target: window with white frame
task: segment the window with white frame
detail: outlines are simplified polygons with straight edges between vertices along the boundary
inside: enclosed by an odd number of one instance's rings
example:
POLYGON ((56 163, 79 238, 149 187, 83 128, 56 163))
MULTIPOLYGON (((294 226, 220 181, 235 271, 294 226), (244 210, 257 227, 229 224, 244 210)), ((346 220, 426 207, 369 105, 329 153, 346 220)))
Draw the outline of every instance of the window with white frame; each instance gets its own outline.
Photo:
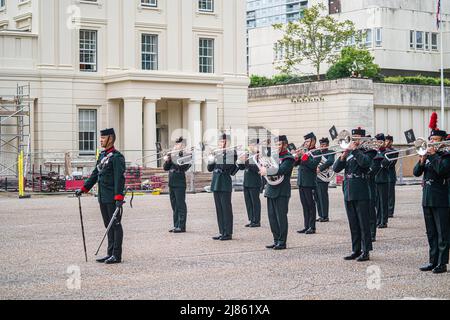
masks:
POLYGON ((367 29, 363 32, 365 32, 365 46, 368 47, 372 47, 372 40, 373 38, 372 29, 367 29))
POLYGON ((97 31, 89 30, 80 30, 80 71, 87 72, 97 72, 97 31))
POLYGON ((416 31, 416 49, 419 50, 423 50, 424 46, 424 32, 422 31, 416 31))
POLYGON ((157 5, 157 0, 141 0, 141 5, 145 7, 157 7, 158 3, 157 5))
POLYGON ((425 50, 429 50, 430 48, 430 34, 429 32, 425 32, 425 42, 424 40, 425 46, 425 50))
POLYGON ((382 28, 375 28, 375 44, 377 47, 381 47, 382 45, 382 28))
POLYGON ((198 10, 202 12, 214 12, 214 0, 199 0, 198 3, 198 10))
POLYGON ((438 34, 436 33, 432 33, 431 36, 431 48, 433 51, 437 51, 438 49, 438 34))
POLYGON ((6 4, 6 0, 0 0, 0 8, 4 8, 6 4))
POLYGON ((214 73, 214 39, 203 38, 199 38, 199 72, 202 73, 214 73))
POLYGON ((150 34, 142 34, 142 70, 158 70, 158 35, 150 34))
POLYGON ((93 155, 96 153, 97 139, 97 110, 93 109, 79 109, 79 150, 80 154, 85 155, 93 155))
POLYGON ((415 32, 414 30, 410 30, 410 49, 414 49, 415 47, 415 32))

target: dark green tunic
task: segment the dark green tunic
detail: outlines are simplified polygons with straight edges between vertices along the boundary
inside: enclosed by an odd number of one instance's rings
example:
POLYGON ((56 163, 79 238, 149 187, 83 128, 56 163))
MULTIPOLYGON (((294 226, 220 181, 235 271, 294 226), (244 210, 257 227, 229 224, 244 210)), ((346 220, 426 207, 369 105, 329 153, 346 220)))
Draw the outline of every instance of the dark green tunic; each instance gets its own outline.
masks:
POLYGON ((190 169, 191 165, 191 164, 182 165, 182 166, 176 164, 172 161, 167 161, 169 162, 165 162, 163 167, 165 171, 169 171, 169 187, 172 188, 186 188, 186 175, 185 173, 190 169))
POLYGON ((450 169, 450 158, 448 154, 439 153, 429 156, 423 166, 419 161, 414 168, 414 176, 419 177, 423 174, 423 192, 422 207, 448 207, 449 205, 448 187, 447 178, 449 177, 450 169))
POLYGON ((119 152, 113 148, 106 151, 102 151, 96 164, 96 168, 93 171, 89 179, 87 179, 82 190, 87 193, 98 181, 98 201, 101 203, 114 203, 115 200, 124 200, 125 178, 125 157, 119 152))
POLYGON ((288 151, 279 155, 280 164, 278 170, 268 170, 268 176, 276 176, 283 175, 284 179, 282 183, 277 186, 273 186, 268 184, 266 188, 265 195, 266 198, 273 198, 284 197, 291 198, 291 184, 290 182, 294 165, 295 160, 293 156, 288 151))
POLYGON ((351 152, 348 156, 346 160, 342 161, 339 157, 333 167, 334 171, 338 173, 345 169, 343 187, 345 201, 366 200, 370 200, 370 194, 367 180, 370 167, 372 163, 372 157, 361 150, 358 149, 351 152))
POLYGON ((243 186, 246 188, 256 189, 260 189, 262 185, 262 182, 258 166, 254 163, 252 159, 250 159, 245 162, 245 164, 239 164, 239 168, 240 170, 244 170, 244 181, 243 186))
POLYGON ((216 156, 214 163, 209 163, 207 168, 209 172, 213 172, 213 175, 211 185, 211 192, 232 192, 232 181, 231 176, 234 176, 237 172, 239 168, 236 165, 237 158, 237 154, 234 150, 230 152, 224 152, 223 154, 216 156))
MULTIPOLYGON (((298 170, 297 184, 299 187, 310 188, 315 188, 317 185, 317 168, 321 161, 321 157, 315 158, 309 155, 305 155, 301 160, 300 158, 296 160, 295 165, 299 167, 298 170)), ((315 150, 311 152, 313 155, 317 155, 321 154, 321 150, 315 150)))

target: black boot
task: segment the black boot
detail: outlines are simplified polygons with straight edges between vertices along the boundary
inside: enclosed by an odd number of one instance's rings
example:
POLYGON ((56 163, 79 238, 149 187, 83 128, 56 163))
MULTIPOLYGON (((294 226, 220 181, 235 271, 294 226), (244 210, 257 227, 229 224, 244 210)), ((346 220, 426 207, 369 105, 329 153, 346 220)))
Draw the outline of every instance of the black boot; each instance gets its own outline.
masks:
POLYGON ((437 266, 431 263, 430 263, 428 264, 427 264, 419 268, 421 272, 422 271, 424 272, 431 271, 437 266))
POLYGON ((370 257, 369 252, 363 252, 360 257, 357 258, 357 261, 360 262, 369 261, 370 259, 370 257))
POLYGON ((106 259, 105 264, 116 264, 121 263, 121 259, 114 256, 112 256, 107 260, 106 259))
POLYGON ((354 260, 358 258, 361 254, 361 252, 353 252, 351 255, 344 257, 344 260, 354 260))
POLYGON ((101 258, 96 260, 96 262, 101 263, 106 263, 104 262, 111 258, 111 256, 107 256, 103 258, 101 258))
POLYGON ((445 265, 439 265, 436 267, 431 271, 435 274, 439 274, 448 272, 447 271, 447 266, 445 265))

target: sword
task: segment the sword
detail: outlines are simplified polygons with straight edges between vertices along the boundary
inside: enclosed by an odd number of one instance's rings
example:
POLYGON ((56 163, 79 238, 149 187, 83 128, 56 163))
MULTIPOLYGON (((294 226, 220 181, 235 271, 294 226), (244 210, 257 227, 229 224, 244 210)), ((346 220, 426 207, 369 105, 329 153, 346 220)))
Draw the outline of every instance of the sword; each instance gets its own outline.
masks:
POLYGON ((95 256, 97 256, 105 239, 106 238, 109 231, 116 219, 119 212, 123 210, 122 208, 117 207, 115 211, 107 228, 105 233, 97 250, 95 254, 95 256))
POLYGON ((81 197, 78 197, 79 203, 79 209, 81 225, 82 235, 84 249, 85 257, 86 262, 88 262, 86 246, 85 236, 84 227, 82 212, 81 201, 81 197))

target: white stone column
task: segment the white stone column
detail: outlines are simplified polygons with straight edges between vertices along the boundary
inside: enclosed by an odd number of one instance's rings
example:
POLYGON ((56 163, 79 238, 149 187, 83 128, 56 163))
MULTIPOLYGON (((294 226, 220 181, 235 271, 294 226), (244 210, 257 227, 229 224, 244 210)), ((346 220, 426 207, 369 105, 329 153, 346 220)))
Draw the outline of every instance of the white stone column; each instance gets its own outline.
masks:
MULTIPOLYGON (((202 116, 203 132, 203 142, 211 146, 217 146, 218 130, 218 101, 216 100, 209 99, 202 104, 202 108, 201 112, 202 116)), ((207 163, 206 161, 203 161, 203 171, 206 171, 207 163)), ((207 150, 209 149, 207 146, 207 150)))
POLYGON ((134 165, 138 164, 141 165, 143 155, 142 150, 143 146, 142 127, 142 114, 143 98, 139 97, 128 97, 124 99, 124 113, 123 111, 124 119, 124 137, 123 148, 125 156, 126 161, 134 165))
POLYGON ((157 140, 156 131, 156 99, 144 99, 144 120, 143 124, 144 134, 143 140, 144 144, 144 166, 151 167, 156 167, 158 164, 154 161, 157 159, 156 150, 156 144, 157 140))
MULTIPOLYGON (((188 123, 189 137, 187 137, 188 141, 188 146, 195 147, 193 148, 198 148, 200 143, 202 140, 202 132, 201 109, 201 100, 190 100, 188 106, 188 123)), ((196 162, 193 168, 196 171, 201 168, 201 164, 200 153, 197 153, 196 162)))
POLYGON ((120 150, 122 150, 123 145, 123 141, 119 138, 123 136, 120 132, 120 100, 108 100, 107 102, 106 111, 104 117, 104 123, 101 128, 113 128, 117 131, 117 140, 115 144, 116 148, 120 150))

